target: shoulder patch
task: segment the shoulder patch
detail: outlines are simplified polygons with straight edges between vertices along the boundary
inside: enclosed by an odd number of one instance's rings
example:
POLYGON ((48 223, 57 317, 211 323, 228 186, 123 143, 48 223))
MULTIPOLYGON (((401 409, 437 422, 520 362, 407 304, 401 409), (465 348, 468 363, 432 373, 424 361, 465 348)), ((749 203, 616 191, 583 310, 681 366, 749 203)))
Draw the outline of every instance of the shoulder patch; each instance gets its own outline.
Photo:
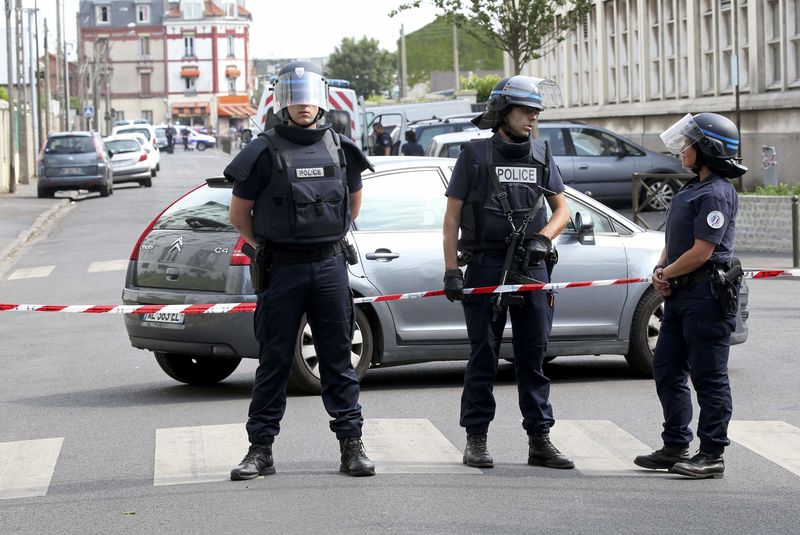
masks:
POLYGON ((714 229, 718 229, 721 228, 725 221, 724 215, 719 211, 714 210, 708 214, 706 219, 709 226, 714 229))

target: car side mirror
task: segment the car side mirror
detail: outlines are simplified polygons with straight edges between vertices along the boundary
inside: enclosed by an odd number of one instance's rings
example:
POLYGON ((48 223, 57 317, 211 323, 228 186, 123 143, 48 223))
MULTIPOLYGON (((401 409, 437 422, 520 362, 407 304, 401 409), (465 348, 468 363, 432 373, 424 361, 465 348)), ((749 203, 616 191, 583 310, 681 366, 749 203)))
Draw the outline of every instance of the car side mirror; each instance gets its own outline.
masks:
POLYGON ((594 221, 590 214, 584 211, 578 210, 574 215, 574 221, 575 227, 578 233, 578 242, 584 245, 595 245, 594 226, 594 221))
POLYGON ((109 159, 112 158, 113 158, 114 153, 113 151, 109 149, 107 152, 109 159))

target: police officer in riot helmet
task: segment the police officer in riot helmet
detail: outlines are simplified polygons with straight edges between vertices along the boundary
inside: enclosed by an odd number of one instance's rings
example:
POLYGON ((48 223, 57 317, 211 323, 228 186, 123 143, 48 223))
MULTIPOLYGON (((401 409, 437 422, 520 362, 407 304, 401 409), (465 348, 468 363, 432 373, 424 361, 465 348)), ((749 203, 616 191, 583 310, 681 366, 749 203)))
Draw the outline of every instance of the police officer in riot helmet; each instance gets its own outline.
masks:
POLYGON ((660 135, 669 151, 680 155, 682 166, 696 174, 674 197, 667 213, 665 246, 652 275, 654 289, 664 297, 664 313, 653 360, 653 374, 664 417, 662 436, 663 447, 653 453, 636 457, 633 463, 649 469, 660 469, 695 478, 720 477, 724 471, 723 451, 728 444, 727 430, 732 412, 732 400, 727 368, 731 333, 734 329, 742 271, 740 262, 733 254, 738 197, 729 180, 742 175, 748 170, 736 160, 740 139, 736 125, 725 117, 712 113, 688 114, 660 135), (690 458, 692 403, 688 378, 694 386, 700 411, 697 429, 700 445, 696 454, 690 458))
POLYGON ((251 279, 258 296, 254 325, 259 347, 259 357, 246 428, 251 445, 242 462, 231 471, 232 480, 243 480, 274 473, 272 445, 286 406, 286 391, 301 319, 304 313, 313 332, 321 376, 323 404, 331 418, 330 427, 340 441, 341 471, 354 476, 372 476, 375 472, 361 441, 362 416, 359 401, 359 380, 350 360, 355 317, 345 261, 356 262, 344 239, 352 221, 357 217, 361 201, 361 171, 371 167, 354 143, 317 123, 328 108, 328 85, 320 69, 312 63, 301 61, 287 64, 279 72, 274 85, 274 111, 283 122, 252 140, 225 169, 225 177, 235 182, 230 209, 230 221, 252 249, 251 279))
POLYGON ((465 428, 467 436, 463 462, 470 466, 486 468, 494 466, 487 444, 488 428, 494 417, 496 404, 492 392, 498 364, 499 350, 508 311, 512 322, 514 363, 517 379, 520 408, 529 443, 528 464, 571 469, 575 464, 551 443, 548 433, 555 422, 549 399, 550 382, 542 369, 553 317, 554 297, 552 293, 541 291, 512 294, 464 295, 463 288, 504 284, 548 282, 556 257, 552 242, 562 231, 569 219, 562 178, 546 143, 531 137, 539 113, 546 107, 560 105, 560 90, 554 82, 527 76, 513 76, 498 83, 493 90, 484 113, 472 120, 480 128, 491 128, 494 134, 491 138, 471 141, 464 145, 455 165, 446 194, 448 198, 443 233, 445 271, 444 286, 447 299, 462 301, 471 348, 461 401, 460 425, 465 428), (543 205, 546 200, 553 213, 548 222, 543 205), (465 277, 458 265, 466 265, 465 277))

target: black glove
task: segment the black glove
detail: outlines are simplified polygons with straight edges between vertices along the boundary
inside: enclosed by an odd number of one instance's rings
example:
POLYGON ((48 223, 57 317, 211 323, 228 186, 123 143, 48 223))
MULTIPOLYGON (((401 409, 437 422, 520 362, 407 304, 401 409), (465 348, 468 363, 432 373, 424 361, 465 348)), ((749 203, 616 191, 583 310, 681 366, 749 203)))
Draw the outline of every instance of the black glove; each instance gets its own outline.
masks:
POLYGON ((530 265, 538 263, 544 259, 552 250, 552 241, 547 236, 537 233, 532 235, 528 244, 528 249, 527 253, 530 265))
POLYGON ((452 269, 446 271, 444 277, 444 287, 445 295, 450 302, 456 301, 456 300, 460 301, 463 296, 463 283, 464 285, 463 275, 460 269, 452 269))

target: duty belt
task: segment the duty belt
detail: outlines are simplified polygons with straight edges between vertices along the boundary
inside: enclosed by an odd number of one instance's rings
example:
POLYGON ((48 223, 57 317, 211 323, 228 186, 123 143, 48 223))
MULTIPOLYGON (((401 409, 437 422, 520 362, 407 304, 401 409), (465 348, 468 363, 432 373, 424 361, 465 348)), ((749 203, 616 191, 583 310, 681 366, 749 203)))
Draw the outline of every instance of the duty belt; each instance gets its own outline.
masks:
POLYGON ((270 259, 272 263, 279 264, 291 264, 312 262, 322 260, 338 254, 343 251, 343 247, 340 241, 335 243, 313 249, 303 250, 288 250, 272 249, 270 252, 270 259))
POLYGON ((712 280, 716 276, 714 270, 710 269, 703 269, 705 270, 700 270, 684 275, 669 279, 670 287, 673 288, 682 288, 696 286, 694 285, 712 280))

